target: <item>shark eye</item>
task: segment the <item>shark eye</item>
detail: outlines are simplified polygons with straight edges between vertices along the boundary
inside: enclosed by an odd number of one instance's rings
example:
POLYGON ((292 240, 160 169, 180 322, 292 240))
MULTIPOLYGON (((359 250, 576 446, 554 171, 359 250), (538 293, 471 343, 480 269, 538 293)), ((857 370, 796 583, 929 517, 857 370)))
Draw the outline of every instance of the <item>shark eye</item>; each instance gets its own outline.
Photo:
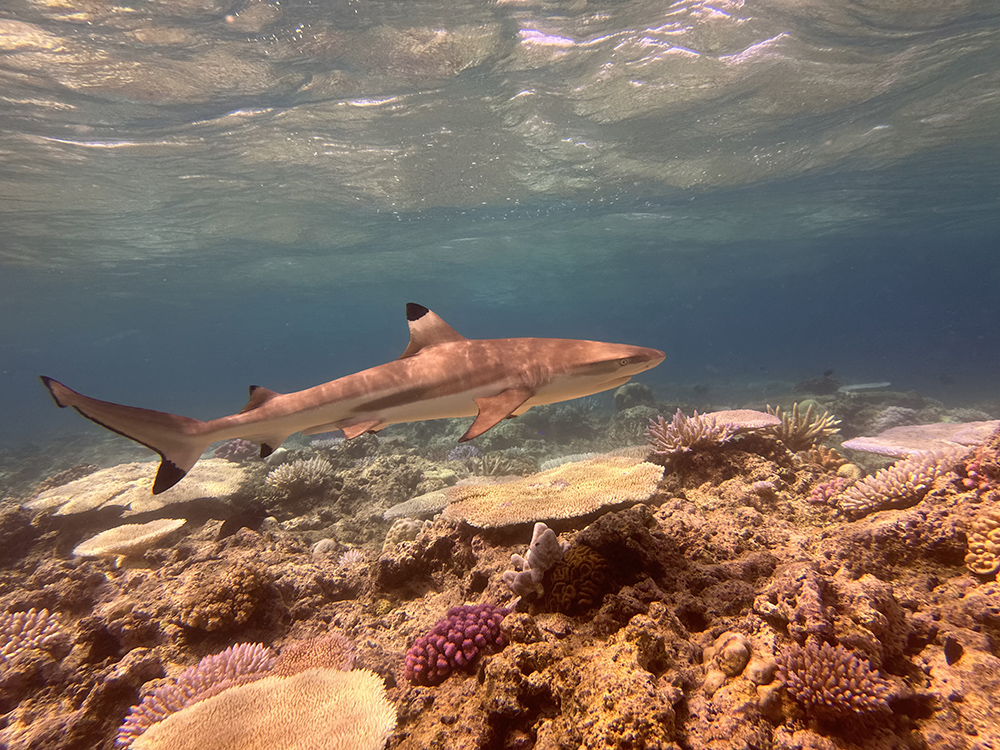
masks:
POLYGON ((626 366, 632 362, 629 358, 624 358, 619 361, 620 366, 626 366))

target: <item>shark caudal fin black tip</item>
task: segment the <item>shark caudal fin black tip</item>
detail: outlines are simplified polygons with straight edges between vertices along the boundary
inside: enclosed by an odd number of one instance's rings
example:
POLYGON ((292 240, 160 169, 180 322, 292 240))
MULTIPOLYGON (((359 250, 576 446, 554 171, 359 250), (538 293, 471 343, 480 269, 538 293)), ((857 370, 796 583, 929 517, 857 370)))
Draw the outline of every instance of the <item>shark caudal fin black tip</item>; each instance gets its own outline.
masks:
POLYGON ((430 312, 428 308, 419 304, 410 302, 406 304, 406 316, 408 321, 411 322, 418 320, 429 312, 430 312))
POLYGON ((152 488, 152 494, 159 494, 171 488, 187 475, 187 471, 181 469, 172 462, 163 457, 152 488))

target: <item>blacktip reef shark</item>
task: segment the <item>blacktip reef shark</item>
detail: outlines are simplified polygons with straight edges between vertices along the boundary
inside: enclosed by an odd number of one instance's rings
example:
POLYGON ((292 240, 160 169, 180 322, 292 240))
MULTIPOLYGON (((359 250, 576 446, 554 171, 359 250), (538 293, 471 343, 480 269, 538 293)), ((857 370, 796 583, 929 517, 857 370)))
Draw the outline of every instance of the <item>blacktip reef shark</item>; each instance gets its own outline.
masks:
POLYGON ((46 376, 40 377, 59 407, 73 407, 85 418, 156 451, 162 459, 151 492, 160 494, 181 480, 213 442, 239 437, 260 444, 261 457, 267 457, 291 434, 299 432, 309 435, 341 429, 348 440, 393 424, 444 418, 476 416, 460 441, 472 440, 508 417, 520 415, 533 406, 565 401, 615 388, 663 361, 666 353, 652 348, 574 339, 521 338, 476 340, 463 337, 428 308, 411 302, 405 307, 410 333, 409 344, 399 359, 304 390, 284 394, 251 385, 249 403, 238 413, 207 422, 163 412, 127 406, 87 397, 46 376))

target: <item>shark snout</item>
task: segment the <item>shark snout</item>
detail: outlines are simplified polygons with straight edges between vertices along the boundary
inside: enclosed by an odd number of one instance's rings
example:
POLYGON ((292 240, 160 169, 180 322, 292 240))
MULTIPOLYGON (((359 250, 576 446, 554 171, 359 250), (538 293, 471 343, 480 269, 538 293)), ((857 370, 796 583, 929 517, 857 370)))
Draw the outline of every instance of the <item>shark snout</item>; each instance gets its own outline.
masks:
POLYGON ((643 364, 643 371, 653 368, 660 364, 665 358, 666 354, 662 351, 650 348, 641 348, 636 356, 638 362, 643 364))

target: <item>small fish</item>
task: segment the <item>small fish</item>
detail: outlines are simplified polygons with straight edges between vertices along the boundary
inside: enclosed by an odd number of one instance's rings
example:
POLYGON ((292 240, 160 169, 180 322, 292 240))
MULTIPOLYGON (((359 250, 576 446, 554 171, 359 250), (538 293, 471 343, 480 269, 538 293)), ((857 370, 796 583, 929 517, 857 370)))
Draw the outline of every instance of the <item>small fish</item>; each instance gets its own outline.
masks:
POLYGON ((574 339, 515 338, 478 340, 465 338, 427 308, 411 302, 405 306, 411 340, 399 359, 304 390, 285 394, 251 385, 249 403, 237 414, 206 421, 89 398, 46 376, 40 377, 59 407, 73 406, 85 418, 156 451, 162 459, 152 489, 154 495, 167 490, 183 478, 212 442, 240 438, 260 444, 261 457, 267 457, 290 435, 297 432, 312 435, 341 429, 347 440, 392 424, 443 418, 476 416, 461 441, 478 437, 504 419, 522 414, 533 406, 569 400, 615 388, 663 361, 666 353, 652 348, 574 339))

